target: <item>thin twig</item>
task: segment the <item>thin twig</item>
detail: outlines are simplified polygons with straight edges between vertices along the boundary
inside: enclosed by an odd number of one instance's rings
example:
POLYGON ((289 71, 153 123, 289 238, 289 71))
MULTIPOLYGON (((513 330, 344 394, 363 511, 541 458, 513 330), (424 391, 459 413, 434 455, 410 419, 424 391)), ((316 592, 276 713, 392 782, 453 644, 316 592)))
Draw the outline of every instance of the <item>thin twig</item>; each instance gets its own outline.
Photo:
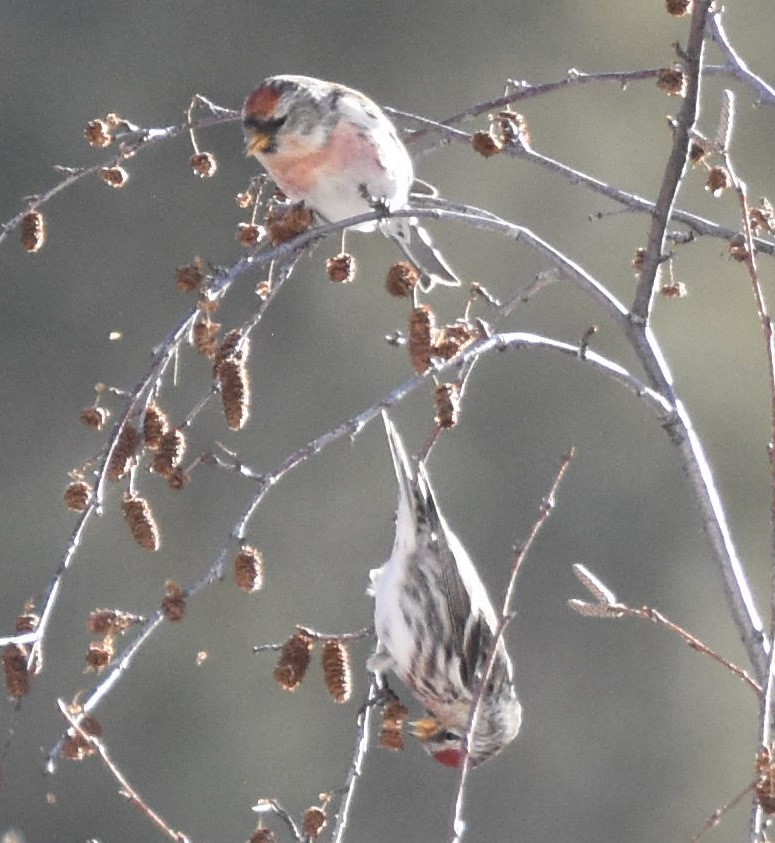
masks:
MULTIPOLYGON (((16 215, 0 225, 0 244, 20 225, 25 215, 31 210, 39 209, 59 193, 84 178, 95 175, 105 168, 120 166, 124 161, 126 156, 119 153, 92 166, 81 168, 68 168, 66 177, 49 189, 30 198, 16 215)), ((139 129, 136 138, 129 143, 132 157, 143 152, 159 143, 184 134, 193 128, 204 128, 225 123, 236 122, 240 117, 239 112, 219 107, 210 103, 213 113, 199 119, 194 124, 189 122, 161 128, 139 129)))
POLYGON ((670 620, 662 613, 650 606, 632 607, 616 599, 612 591, 584 566, 579 564, 573 564, 573 572, 595 598, 594 603, 574 598, 567 601, 569 607, 583 616, 605 618, 633 617, 659 624, 682 639, 689 647, 722 665, 731 673, 741 679, 761 698, 763 688, 746 671, 722 656, 684 628, 670 620))
POLYGON ((511 571, 498 622, 494 631, 492 645, 485 667, 474 688, 463 748, 463 762, 459 771, 448 836, 450 843, 459 843, 464 831, 463 811, 467 779, 470 771, 470 748, 472 737, 476 730, 483 693, 498 655, 498 647, 507 626, 513 617, 512 605, 517 578, 536 539, 552 512, 556 503, 556 495, 575 455, 575 451, 572 447, 562 458, 549 492, 540 505, 539 512, 524 543, 515 553, 512 559, 511 571))
MULTIPOLYGON (((354 632, 334 633, 330 634, 321 632, 300 624, 296 624, 296 630, 312 640, 319 641, 349 641, 360 640, 374 635, 374 627, 370 626, 354 632)), ((285 641, 280 643, 269 643, 253 646, 252 651, 256 654, 267 651, 281 651, 285 645, 285 641)))
MULTIPOLYGON (((365 704, 359 711, 357 723, 357 731, 353 755, 343 789, 343 793, 337 813, 331 837, 331 843, 341 843, 346 829, 354 796, 362 772, 363 762, 368 748, 374 705, 365 704)), ((369 683, 367 700, 374 699, 381 689, 380 681, 375 674, 371 674, 369 683)))
POLYGON ((681 108, 673 123, 673 142, 654 209, 632 308, 632 319, 644 325, 648 323, 656 289, 659 268, 665 257, 665 236, 668 224, 671 218, 679 187, 688 166, 688 156, 691 137, 699 112, 700 83, 704 49, 704 37, 706 14, 713 0, 695 0, 691 21, 688 42, 683 61, 686 81, 686 94, 681 108))
POLYGON ((743 798, 753 790, 755 786, 755 781, 752 781, 730 801, 721 807, 715 810, 708 819, 701 830, 692 838, 691 843, 697 843, 704 835, 708 831, 717 825, 724 816, 741 802, 743 798))
POLYGON ((724 27, 722 17, 723 9, 709 12, 708 25, 712 38, 720 48, 727 58, 727 70, 754 90, 760 102, 775 106, 775 89, 759 76, 751 71, 747 64, 733 48, 724 27))
MULTIPOLYGON (((506 109, 523 101, 556 93, 586 85, 601 83, 613 83, 624 89, 632 82, 657 79, 661 68, 652 68, 607 72, 583 72, 571 67, 565 77, 559 80, 536 84, 520 81, 511 81, 512 90, 501 96, 477 103, 470 107, 449 117, 436 121, 398 109, 385 107, 385 111, 402 123, 413 123, 421 127, 407 133, 404 139, 414 155, 422 155, 455 139, 454 132, 450 131, 457 125, 473 118, 506 109)), ((720 75, 731 71, 727 65, 717 66, 705 65, 702 70, 704 75, 720 75)))
POLYGON ((258 814, 271 813, 281 819, 289 829, 295 840, 301 843, 302 837, 300 830, 290 814, 275 798, 261 798, 251 809, 258 814))
POLYGON ((175 843, 190 843, 191 838, 183 833, 172 828, 143 798, 129 782, 110 756, 105 745, 99 738, 84 731, 79 724, 78 719, 71 714, 66 703, 61 698, 57 701, 60 711, 71 727, 83 740, 95 749, 104 765, 118 782, 121 794, 153 824, 175 843))

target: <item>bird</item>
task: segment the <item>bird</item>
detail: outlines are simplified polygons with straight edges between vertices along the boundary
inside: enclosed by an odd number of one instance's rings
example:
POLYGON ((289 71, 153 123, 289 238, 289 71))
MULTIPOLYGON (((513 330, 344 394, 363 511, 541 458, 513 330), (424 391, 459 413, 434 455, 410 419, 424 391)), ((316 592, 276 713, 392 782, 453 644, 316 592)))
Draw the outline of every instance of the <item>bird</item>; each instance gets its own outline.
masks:
POLYGON ((494 645, 495 653, 491 673, 482 691, 477 726, 471 738, 468 756, 473 767, 493 758, 517 737, 522 721, 522 709, 515 687, 513 666, 501 636, 495 644, 497 614, 471 558, 442 515, 422 461, 413 469, 401 438, 392 420, 383 412, 383 419, 398 486, 398 498, 393 549, 388 560, 371 574, 377 648, 368 663, 369 670, 382 675, 391 669, 426 709, 425 716, 410 726, 432 758, 449 767, 461 767, 464 757, 464 743, 475 689, 494 645))
POLYGON ((379 229, 396 242, 407 258, 421 272, 420 287, 427 292, 435 285, 460 286, 460 281, 435 247, 428 232, 414 218, 390 217, 389 213, 407 207, 414 176, 412 161, 392 122, 381 108, 363 93, 340 84, 300 75, 277 75, 266 78, 245 100, 241 112, 247 155, 254 155, 283 193, 293 202, 303 202, 326 222, 333 223, 382 208, 386 213, 385 218, 353 226, 356 231, 372 231, 379 229))

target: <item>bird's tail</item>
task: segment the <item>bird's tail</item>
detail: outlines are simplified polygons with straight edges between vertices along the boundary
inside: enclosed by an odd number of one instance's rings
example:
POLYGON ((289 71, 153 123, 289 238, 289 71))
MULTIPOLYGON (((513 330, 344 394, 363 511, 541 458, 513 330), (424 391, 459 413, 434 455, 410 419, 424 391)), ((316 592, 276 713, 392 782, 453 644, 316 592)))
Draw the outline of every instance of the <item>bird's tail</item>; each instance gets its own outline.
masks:
POLYGON ((384 410, 382 415, 397 481, 398 481, 398 500, 397 523, 410 527, 413 539, 416 526, 416 516, 414 508, 413 470, 401 438, 395 426, 384 410))
POLYGON ((421 273, 420 287, 427 292, 436 284, 447 286, 460 286, 460 281, 446 262, 442 255, 434 245, 429 233, 414 221, 407 218, 391 218, 384 223, 384 230, 398 245, 406 257, 421 273))

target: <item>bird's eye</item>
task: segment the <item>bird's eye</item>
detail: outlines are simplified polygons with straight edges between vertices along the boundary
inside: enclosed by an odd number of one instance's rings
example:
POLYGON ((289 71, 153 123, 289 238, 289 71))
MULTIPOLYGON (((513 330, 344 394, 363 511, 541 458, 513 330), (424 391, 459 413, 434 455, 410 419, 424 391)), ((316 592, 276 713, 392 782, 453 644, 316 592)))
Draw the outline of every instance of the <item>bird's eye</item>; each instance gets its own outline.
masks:
POLYGON ((460 739, 458 735, 454 732, 450 731, 445 731, 441 736, 443 741, 448 742, 458 741, 460 739))
POLYGON ((287 119, 287 115, 274 118, 261 118, 249 115, 245 117, 243 123, 246 128, 253 129, 262 133, 275 134, 285 123, 287 119))

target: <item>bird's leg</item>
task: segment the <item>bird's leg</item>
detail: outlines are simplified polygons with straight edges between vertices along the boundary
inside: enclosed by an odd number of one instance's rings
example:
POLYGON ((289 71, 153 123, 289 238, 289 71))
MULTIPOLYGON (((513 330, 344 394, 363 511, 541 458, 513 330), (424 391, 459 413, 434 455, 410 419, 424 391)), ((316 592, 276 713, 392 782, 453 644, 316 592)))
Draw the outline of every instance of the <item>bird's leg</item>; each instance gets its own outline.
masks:
POLYGON ((359 710, 359 717, 370 707, 376 705, 382 708, 391 701, 398 700, 398 696, 389 686, 387 676, 383 673, 374 673, 377 686, 377 692, 371 697, 366 699, 359 710))
POLYGON ((387 202, 386 197, 375 197, 369 192, 368 187, 364 182, 359 185, 359 191, 362 197, 369 205, 372 209, 379 213, 381 220, 391 216, 391 212, 387 202))

